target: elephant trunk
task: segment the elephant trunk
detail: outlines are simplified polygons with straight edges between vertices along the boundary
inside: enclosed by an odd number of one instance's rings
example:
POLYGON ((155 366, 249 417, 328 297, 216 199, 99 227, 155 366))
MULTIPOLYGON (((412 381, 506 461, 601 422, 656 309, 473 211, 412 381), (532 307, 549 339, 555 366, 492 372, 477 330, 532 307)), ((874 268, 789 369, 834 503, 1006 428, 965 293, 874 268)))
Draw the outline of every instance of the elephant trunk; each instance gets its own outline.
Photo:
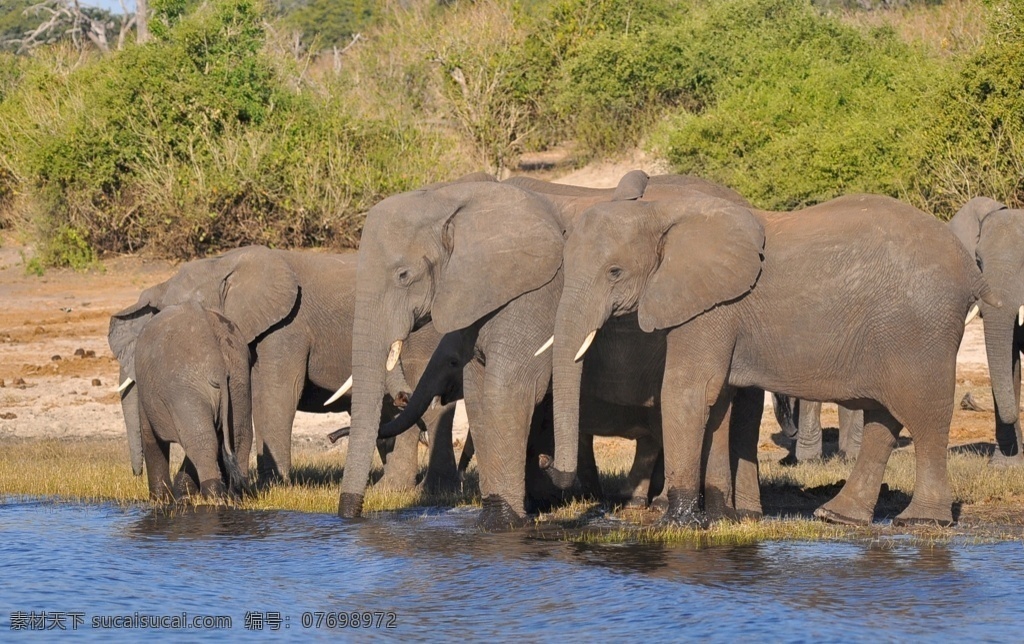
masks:
POLYGON ((383 318, 383 307, 377 302, 373 294, 360 291, 357 295, 357 305, 353 333, 353 351, 352 358, 353 378, 350 435, 340 494, 338 514, 344 518, 353 518, 361 516, 364 495, 369 476, 380 421, 383 396, 385 392, 385 366, 393 338, 387 337, 386 325, 379 324, 383 318))
POLYGON ((381 426, 377 436, 380 439, 396 437, 414 426, 429 408, 435 396, 441 395, 445 389, 436 382, 441 368, 435 361, 444 362, 447 358, 435 352, 407 403, 405 407, 398 416, 381 426))
POLYGON ((554 412, 555 452, 553 464, 546 470, 553 483, 562 489, 568 489, 574 483, 578 457, 580 394, 584 358, 578 355, 593 338, 592 334, 607 320, 607 315, 592 311, 594 301, 600 299, 591 297, 588 289, 568 284, 563 291, 556 318, 552 360, 553 368, 552 381, 554 412))
POLYGON ((800 416, 798 403, 798 399, 790 396, 779 394, 773 394, 773 405, 775 417, 782 431, 783 435, 790 439, 796 438, 799 428, 800 416))
MULTIPOLYGON (((143 455, 141 429, 139 410, 139 399, 137 383, 132 383, 120 393, 122 409, 125 421, 132 471, 135 476, 141 476, 143 472, 143 455)), ((121 366, 119 382, 123 383, 128 376, 126 370, 121 366)))
POLYGON ((984 317, 986 350, 990 373, 992 391, 998 417, 1001 422, 1007 424, 1014 424, 1020 415, 1013 382, 1012 353, 1015 349, 1013 342, 1018 307, 1004 302, 1001 309, 982 304, 982 313, 984 317))

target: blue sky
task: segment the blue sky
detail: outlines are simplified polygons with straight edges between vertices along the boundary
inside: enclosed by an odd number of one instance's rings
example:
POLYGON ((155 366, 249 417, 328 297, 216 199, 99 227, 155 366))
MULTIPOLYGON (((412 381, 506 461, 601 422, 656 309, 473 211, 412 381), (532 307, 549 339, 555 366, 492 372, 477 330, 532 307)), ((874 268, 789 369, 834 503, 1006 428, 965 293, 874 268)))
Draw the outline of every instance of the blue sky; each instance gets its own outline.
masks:
MULTIPOLYGON (((121 6, 118 0, 80 0, 83 6, 93 6, 109 10, 114 13, 121 13, 121 6)), ((125 5, 129 11, 134 11, 135 7, 135 0, 125 0, 125 5)))

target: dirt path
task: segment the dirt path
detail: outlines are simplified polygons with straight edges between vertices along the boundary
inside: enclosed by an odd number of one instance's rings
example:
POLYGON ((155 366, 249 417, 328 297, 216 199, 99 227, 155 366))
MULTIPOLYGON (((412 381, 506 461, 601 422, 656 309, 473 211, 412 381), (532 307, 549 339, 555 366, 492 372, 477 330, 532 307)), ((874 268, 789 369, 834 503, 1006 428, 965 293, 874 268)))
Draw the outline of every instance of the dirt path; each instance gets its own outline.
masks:
MULTIPOLYGON (((42 277, 25 274, 23 249, 7 238, 0 245, 0 441, 46 438, 108 438, 124 436, 124 426, 117 392, 118 366, 105 341, 110 315, 136 301, 140 291, 173 275, 176 267, 170 262, 124 257, 103 262, 103 269, 80 274, 67 270, 50 270, 42 277)), ((980 403, 991 408, 981 320, 968 326, 959 356, 957 401, 969 390, 980 403)), ((561 177, 561 182, 598 187, 614 186, 624 173, 638 167, 653 173, 666 171, 660 162, 637 155, 621 162, 596 164, 561 177)), ((296 443, 327 449, 326 433, 349 423, 347 414, 297 414, 294 432, 296 443)), ((993 413, 961 411, 958 404, 954 417, 952 443, 993 442, 993 413)), ((823 422, 828 426, 836 426, 836 412, 826 407, 823 422)), ((763 432, 766 442, 776 424, 767 413, 763 432)), ((466 424, 463 411, 457 421, 463 432, 466 424)))

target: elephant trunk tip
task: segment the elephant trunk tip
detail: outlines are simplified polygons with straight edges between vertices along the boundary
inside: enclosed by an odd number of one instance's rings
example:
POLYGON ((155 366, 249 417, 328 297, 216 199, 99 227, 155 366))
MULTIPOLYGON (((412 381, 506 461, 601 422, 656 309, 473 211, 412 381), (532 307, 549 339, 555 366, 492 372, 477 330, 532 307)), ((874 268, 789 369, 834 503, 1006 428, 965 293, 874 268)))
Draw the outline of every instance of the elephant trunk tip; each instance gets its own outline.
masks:
POLYGON ((567 490, 573 487, 576 479, 576 475, 574 471, 563 471, 554 466, 550 466, 544 470, 553 484, 560 490, 567 490))

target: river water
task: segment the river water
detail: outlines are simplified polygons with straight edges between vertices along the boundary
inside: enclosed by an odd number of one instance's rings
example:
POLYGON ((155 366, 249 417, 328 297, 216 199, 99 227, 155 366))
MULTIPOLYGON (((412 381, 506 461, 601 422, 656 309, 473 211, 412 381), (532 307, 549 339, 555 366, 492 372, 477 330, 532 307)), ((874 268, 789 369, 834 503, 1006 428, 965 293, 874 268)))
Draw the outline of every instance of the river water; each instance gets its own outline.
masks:
POLYGON ((258 638, 483 640, 516 637, 533 641, 595 637, 626 640, 705 639, 730 642, 749 635, 772 641, 950 639, 1020 641, 1024 634, 1024 544, 1017 542, 920 546, 898 540, 881 543, 787 542, 699 549, 662 545, 580 545, 535 532, 481 533, 474 529, 475 510, 410 511, 346 523, 327 515, 203 508, 170 514, 143 507, 0 499, 0 641, 55 639, 107 640, 111 639, 210 640, 251 635, 258 638), (160 628, 142 628, 143 621, 156 621, 160 628))

